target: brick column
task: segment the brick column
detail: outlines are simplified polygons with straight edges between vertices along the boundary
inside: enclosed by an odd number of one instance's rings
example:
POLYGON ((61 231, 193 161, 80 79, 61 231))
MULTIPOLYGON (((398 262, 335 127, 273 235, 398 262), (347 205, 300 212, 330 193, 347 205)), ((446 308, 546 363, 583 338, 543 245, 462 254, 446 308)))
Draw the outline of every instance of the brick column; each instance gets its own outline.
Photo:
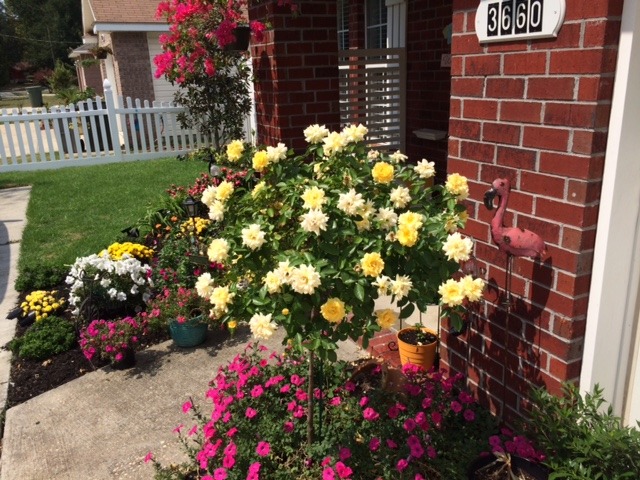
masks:
POLYGON ((258 43, 252 40, 251 52, 256 79, 255 90, 257 112, 258 142, 271 145, 281 141, 291 148, 302 149, 306 147, 302 131, 310 124, 323 124, 332 129, 340 128, 339 122, 336 1, 305 0, 299 3, 299 14, 294 16, 287 7, 278 7, 275 0, 271 0, 251 7, 249 16, 253 19, 269 20, 273 28, 266 32, 264 42, 258 43))
POLYGON ((470 181, 469 220, 465 233, 477 239, 476 256, 489 284, 486 300, 473 320, 473 329, 462 339, 444 336, 443 361, 452 370, 467 371, 470 382, 496 411, 506 399, 505 419, 522 413, 530 386, 540 385, 557 394, 563 381, 576 381, 580 374, 594 242, 623 0, 566 0, 567 12, 557 39, 511 42, 480 46, 473 27, 478 0, 454 0, 448 171, 464 173, 470 181), (521 258, 514 259, 512 288, 513 302, 508 320, 504 305, 506 256, 491 242, 489 225, 492 215, 482 204, 483 194, 495 177, 509 177, 512 187, 505 224, 530 229, 541 235, 547 243, 549 254, 539 262, 521 258), (467 345, 470 361, 467 366, 467 345))

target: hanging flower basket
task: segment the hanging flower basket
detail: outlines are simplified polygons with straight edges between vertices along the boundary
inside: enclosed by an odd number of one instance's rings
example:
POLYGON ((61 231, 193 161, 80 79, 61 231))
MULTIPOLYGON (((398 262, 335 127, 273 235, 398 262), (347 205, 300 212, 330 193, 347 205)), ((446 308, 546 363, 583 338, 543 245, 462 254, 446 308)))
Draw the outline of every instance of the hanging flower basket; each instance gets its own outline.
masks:
POLYGON ((233 51, 246 51, 249 46, 251 35, 251 30, 249 26, 243 26, 238 26, 234 29, 233 34, 235 38, 235 41, 231 43, 224 46, 223 50, 228 52, 233 51))

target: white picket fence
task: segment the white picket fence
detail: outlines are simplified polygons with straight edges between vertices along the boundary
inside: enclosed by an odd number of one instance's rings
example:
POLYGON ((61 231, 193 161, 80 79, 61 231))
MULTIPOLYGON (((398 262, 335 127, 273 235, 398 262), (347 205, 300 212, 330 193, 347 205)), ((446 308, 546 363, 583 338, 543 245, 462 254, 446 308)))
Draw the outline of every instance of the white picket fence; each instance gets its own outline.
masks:
MULTIPOLYGON (((198 148, 211 146, 212 141, 193 130, 182 129, 177 119, 179 113, 185 111, 184 107, 167 104, 150 104, 146 101, 119 98, 119 104, 117 108, 109 81, 104 82, 104 98, 98 97, 94 100, 80 103, 76 106, 56 107, 50 109, 36 108, 27 113, 15 110, 0 109, 0 172, 20 170, 31 170, 148 159, 180 155, 198 148)), ((250 118, 245 121, 245 139, 250 141, 252 133, 250 118)))

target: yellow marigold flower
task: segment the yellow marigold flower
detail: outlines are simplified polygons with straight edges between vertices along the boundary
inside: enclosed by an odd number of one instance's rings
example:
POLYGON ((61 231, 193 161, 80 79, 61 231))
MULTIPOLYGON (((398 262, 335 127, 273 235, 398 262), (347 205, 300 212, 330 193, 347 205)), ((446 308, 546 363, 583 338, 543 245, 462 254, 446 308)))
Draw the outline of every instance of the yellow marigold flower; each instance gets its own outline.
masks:
POLYGON ((445 188, 452 194, 458 197, 459 200, 463 200, 468 197, 469 193, 467 178, 457 173, 452 174, 448 175, 447 180, 445 184, 445 188))
POLYGON ((364 255, 360 262, 361 267, 363 272, 366 276, 377 277, 381 274, 384 268, 384 262, 381 256, 378 252, 372 252, 364 255))
POLYGON ((315 186, 305 189, 305 190, 301 197, 304 202, 303 207, 307 209, 320 209, 326 201, 325 195, 325 191, 315 186))
POLYGON ((322 316, 330 323, 340 323, 345 316, 346 312, 344 303, 340 299, 336 298, 330 298, 320 308, 322 316))
POLYGON ((252 161, 253 169, 260 173, 265 170, 269 163, 269 159, 268 155, 266 151, 259 151, 254 154, 252 161))
POLYGON ((379 162, 372 168, 372 176, 375 182, 383 184, 388 184, 393 180, 394 176, 394 168, 391 164, 384 162, 379 162))
POLYGON ((241 157, 244 150, 244 143, 240 140, 234 140, 227 145, 226 153, 229 161, 234 162, 238 161, 241 157))
POLYGON ((376 319, 379 326, 383 329, 388 329, 396 323, 398 319, 398 315, 393 310, 389 309, 385 309, 383 310, 379 310, 375 311, 376 319))
POLYGON ((439 286, 438 292, 441 297, 441 303, 450 307, 461 305, 465 298, 464 292, 462 287, 460 283, 453 279, 450 279, 439 286))
POLYGON ((406 225, 401 225, 398 229, 396 236, 397 241, 402 245, 407 247, 411 247, 415 245, 418 239, 418 231, 410 226, 406 225))

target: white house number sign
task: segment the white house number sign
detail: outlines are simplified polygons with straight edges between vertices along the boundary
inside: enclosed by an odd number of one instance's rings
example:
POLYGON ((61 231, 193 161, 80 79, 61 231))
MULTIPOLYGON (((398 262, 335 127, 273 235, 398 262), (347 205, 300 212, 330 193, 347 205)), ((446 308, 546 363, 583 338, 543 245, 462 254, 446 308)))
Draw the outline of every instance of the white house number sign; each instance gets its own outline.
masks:
POLYGON ((555 38, 563 22, 566 8, 565 0, 482 0, 477 11, 475 25, 478 38, 481 43, 500 42, 524 39, 555 38))

